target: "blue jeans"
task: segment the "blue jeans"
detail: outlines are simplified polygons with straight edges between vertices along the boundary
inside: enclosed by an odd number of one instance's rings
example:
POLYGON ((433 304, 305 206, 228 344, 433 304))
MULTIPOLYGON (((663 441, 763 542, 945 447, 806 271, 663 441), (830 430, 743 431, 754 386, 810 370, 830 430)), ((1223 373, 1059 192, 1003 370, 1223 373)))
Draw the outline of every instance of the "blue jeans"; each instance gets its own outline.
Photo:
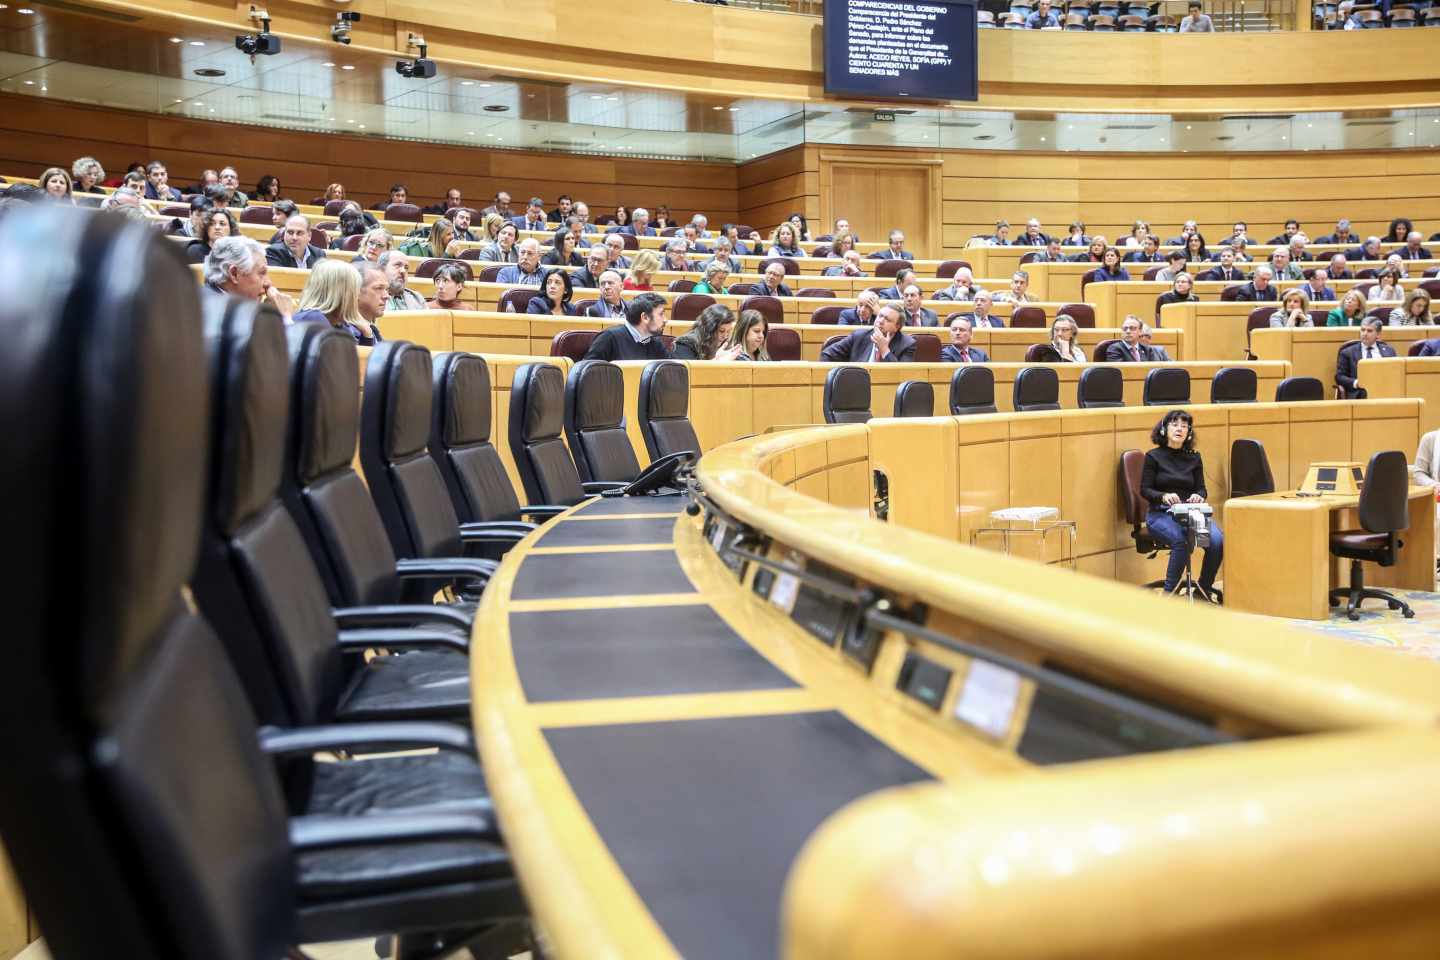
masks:
MULTIPOLYGON (((1158 510, 1152 507, 1147 516, 1146 525, 1153 538, 1171 548, 1165 581, 1166 592, 1174 590, 1184 572, 1189 552, 1186 531, 1167 511, 1158 510)), ((1204 550, 1205 555, 1198 581, 1200 586, 1208 592, 1212 587, 1223 558, 1223 532, 1212 515, 1208 525, 1210 536, 1210 546, 1204 550)))

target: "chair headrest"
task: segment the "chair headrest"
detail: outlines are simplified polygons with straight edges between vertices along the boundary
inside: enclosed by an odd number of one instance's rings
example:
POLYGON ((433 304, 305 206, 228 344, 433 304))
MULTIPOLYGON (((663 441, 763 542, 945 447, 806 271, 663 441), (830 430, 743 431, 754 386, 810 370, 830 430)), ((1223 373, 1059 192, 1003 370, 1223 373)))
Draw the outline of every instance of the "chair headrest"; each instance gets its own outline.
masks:
POLYGON ((246 301, 227 304, 227 309, 206 311, 205 336, 214 383, 216 427, 212 434, 212 466, 214 478, 210 502, 219 530, 228 537, 277 497, 282 471, 289 395, 288 355, 282 320, 275 311, 246 301))
POLYGON ((574 430, 582 431, 620 427, 624 417, 624 379, 620 368, 614 364, 604 360, 585 360, 573 367, 568 378, 566 403, 573 406, 572 413, 574 430))
POLYGON ((966 406, 989 405, 994 403, 994 373, 988 366, 973 364, 960 365, 952 377, 951 394, 951 406, 966 406))
POLYGON ((898 417, 925 417, 932 416, 934 412, 934 395, 933 388, 929 382, 912 380, 902 382, 897 390, 894 406, 894 414, 898 417))
POLYGON ((446 447, 459 447, 488 442, 491 438, 492 418, 491 380, 488 367, 483 359, 473 354, 456 352, 437 355, 434 359, 434 414, 442 418, 441 436, 446 447))
POLYGON ((1021 370, 1016 379, 1017 391, 1022 402, 1050 402, 1058 395, 1058 376, 1053 368, 1043 366, 1038 367, 1027 367, 1021 370))
POLYGON ((652 420, 684 418, 688 416, 688 400, 689 384, 688 369, 682 362, 661 360, 654 362, 647 372, 650 379, 647 416, 652 420))
POLYGON ((560 437, 563 425, 564 403, 564 375, 559 367, 549 364, 531 364, 526 372, 524 415, 521 422, 521 437, 524 443, 531 444, 560 437))
POLYGON ((431 394, 431 357, 426 348, 404 341, 391 341, 375 346, 368 361, 365 391, 380 390, 381 414, 380 436, 383 442, 381 454, 387 463, 408 457, 426 449, 429 429, 431 394))
POLYGON ((299 324, 287 330, 291 365, 292 413, 291 428, 296 478, 303 486, 337 469, 348 468, 353 461, 358 434, 359 416, 358 363, 354 338, 336 328, 315 324, 299 324))
POLYGON ((871 385, 868 371, 859 366, 843 366, 832 369, 828 376, 830 383, 830 405, 833 410, 844 410, 849 411, 870 409, 871 385))

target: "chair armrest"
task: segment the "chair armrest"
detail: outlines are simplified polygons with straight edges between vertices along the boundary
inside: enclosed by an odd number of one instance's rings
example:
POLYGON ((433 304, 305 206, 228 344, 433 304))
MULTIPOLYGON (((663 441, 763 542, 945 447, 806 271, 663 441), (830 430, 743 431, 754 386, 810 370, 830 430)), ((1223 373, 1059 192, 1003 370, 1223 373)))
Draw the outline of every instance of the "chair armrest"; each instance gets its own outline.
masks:
POLYGON ((629 485, 625 482, 605 481, 592 481, 588 482, 582 482, 581 486, 584 492, 597 494, 608 490, 623 489, 629 485))
POLYGON ((397 722, 340 724, 295 728, 262 727, 258 732, 261 750, 268 755, 278 757, 312 754, 321 751, 381 752, 435 748, 458 752, 473 758, 478 755, 471 731, 453 724, 438 722, 397 722))
POLYGON ((530 505, 521 508, 519 512, 522 516, 529 516, 542 517, 546 519, 552 518, 570 509, 570 507, 559 505, 530 505))
POLYGON ((492 576, 498 565, 495 561, 477 558, 455 557, 445 558, 415 558, 398 560, 396 566, 396 574, 403 579, 444 579, 469 578, 487 580, 492 576))
POLYGON ((525 537, 530 531, 489 527, 487 524, 461 524, 459 529, 461 541, 466 544, 485 543, 501 543, 512 544, 517 543, 525 537))
POLYGON ((516 520, 505 521, 482 521, 462 523, 461 527, 462 531, 468 528, 479 530, 507 530, 527 534, 538 528, 539 524, 516 520))
POLYGON ((478 840, 494 842, 499 833, 493 821, 475 814, 448 813, 444 814, 378 814, 359 816, 314 815, 294 817, 289 821, 289 836, 292 849, 297 852, 353 846, 380 846, 439 840, 478 840))
POLYGON ((450 625, 469 632, 473 625, 472 617, 461 611, 447 606, 417 604, 413 605, 382 605, 339 608, 332 610, 338 629, 359 629, 377 627, 398 627, 419 626, 426 623, 450 625))
POLYGON ((393 629, 355 629, 338 631, 338 643, 343 653, 355 653, 374 648, 403 649, 424 649, 442 647, 469 653, 468 637, 441 630, 391 628, 393 629))

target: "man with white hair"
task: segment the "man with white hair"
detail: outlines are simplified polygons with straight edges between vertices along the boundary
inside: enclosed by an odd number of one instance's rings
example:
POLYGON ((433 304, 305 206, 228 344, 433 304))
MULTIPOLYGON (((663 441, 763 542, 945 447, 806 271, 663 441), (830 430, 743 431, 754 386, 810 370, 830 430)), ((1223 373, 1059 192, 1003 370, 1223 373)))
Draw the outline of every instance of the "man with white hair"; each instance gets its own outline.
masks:
POLYGON ((704 239, 710 239, 712 236, 708 229, 708 219, 704 214, 696 213, 692 219, 698 237, 704 239))
POLYGON ((592 319, 604 319, 621 320, 625 319, 628 305, 621 295, 623 283, 621 275, 615 270, 606 270, 601 273, 599 280, 600 298, 586 309, 585 316, 592 319))
POLYGON ((1356 238, 1352 233, 1351 222, 1348 218, 1339 218, 1336 222, 1334 233, 1319 238, 1316 243, 1327 245, 1331 244, 1340 245, 1353 243, 1356 238))
POLYGON ((255 240, 240 235, 220 239, 213 244, 204 264, 204 285, 206 290, 218 295, 225 295, 271 303, 288 322, 295 309, 293 300, 273 286, 268 276, 268 266, 264 248, 255 240))
POLYGON ((654 228, 649 226, 649 212, 646 208, 637 207, 631 212, 629 224, 619 228, 615 232, 622 234, 632 235, 637 237, 644 236, 656 236, 657 234, 654 228))
POLYGON ((101 204, 101 209, 112 209, 124 207, 137 207, 141 205, 141 200, 139 194, 131 188, 121 187, 113 191, 101 204))
POLYGON ((426 309, 426 300, 421 294, 405 286, 408 276, 408 257, 397 250, 389 250, 379 256, 375 262, 376 266, 384 272, 387 280, 387 293, 386 308, 393 311, 420 310, 426 309))
POLYGON ((325 250, 310 243, 311 235, 309 221, 304 215, 296 214, 287 220, 281 235, 281 241, 266 248, 266 258, 270 266, 292 268, 309 269, 326 257, 325 250))
POLYGON ((1275 272, 1270 265, 1261 263, 1256 269, 1252 280, 1242 285, 1235 298, 1238 301, 1250 302, 1273 301, 1278 301, 1278 293, 1274 282, 1275 272))
POLYGON ((862 267, 862 259, 860 253, 853 249, 844 252, 842 264, 826 267, 821 275, 826 276, 865 277, 862 267))
POLYGON ((973 300, 977 292, 983 290, 974 283, 972 269, 962 265, 956 269, 950 286, 933 294, 931 299, 962 302, 973 300))
POLYGON ((540 266, 539 241, 533 238, 528 238, 517 243, 517 263, 504 266, 495 280, 499 283, 515 286, 541 286, 543 271, 540 266))
POLYGON ((840 313, 837 323, 841 325, 862 326, 872 325, 881 305, 881 301, 877 293, 871 290, 865 290, 859 295, 855 306, 844 310, 840 313))
POLYGON ((914 259, 913 254, 908 251, 904 250, 905 238, 904 232, 898 229, 890 230, 887 249, 869 254, 869 258, 882 260, 893 259, 910 261, 914 259))
POLYGON ((609 234, 606 238, 604 244, 609 260, 608 267, 622 273, 630 269, 631 263, 629 259, 624 256, 625 242, 618 234, 609 234))
POLYGON ((1046 246, 1049 238, 1042 232, 1040 221, 1032 216, 1027 222, 1024 235, 1017 241, 1016 245, 1046 246))

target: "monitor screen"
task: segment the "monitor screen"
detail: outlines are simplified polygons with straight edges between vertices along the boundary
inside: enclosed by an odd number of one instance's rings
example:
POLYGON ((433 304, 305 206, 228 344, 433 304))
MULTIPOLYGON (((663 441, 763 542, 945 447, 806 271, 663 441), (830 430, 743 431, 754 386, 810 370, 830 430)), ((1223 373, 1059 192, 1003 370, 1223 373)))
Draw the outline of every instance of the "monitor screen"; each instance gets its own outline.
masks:
POLYGON ((824 16, 825 89, 828 94, 859 98, 975 101, 978 97, 976 0, 826 0, 824 16))

